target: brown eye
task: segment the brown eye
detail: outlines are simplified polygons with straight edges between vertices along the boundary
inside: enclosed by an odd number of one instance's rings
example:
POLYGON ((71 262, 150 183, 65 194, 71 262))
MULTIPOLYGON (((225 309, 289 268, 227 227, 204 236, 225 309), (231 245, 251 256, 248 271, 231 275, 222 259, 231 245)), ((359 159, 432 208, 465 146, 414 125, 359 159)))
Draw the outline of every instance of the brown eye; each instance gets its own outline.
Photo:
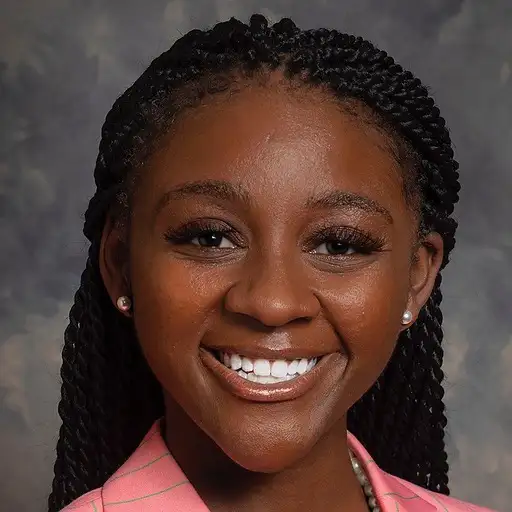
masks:
POLYGON ((319 245, 313 252, 316 254, 339 255, 349 255, 353 254, 357 252, 355 248, 349 244, 341 241, 329 241, 319 245))
POLYGON ((189 240, 192 245, 197 245, 201 247, 212 248, 221 248, 219 249, 229 248, 230 249, 236 247, 233 243, 220 232, 216 231, 205 231, 205 232, 194 237, 189 240))
POLYGON ((236 231, 228 225, 224 223, 207 219, 201 219, 189 223, 174 230, 170 230, 164 234, 164 238, 173 245, 182 246, 193 246, 200 249, 234 249, 238 247, 244 247, 244 241, 236 231))
POLYGON ((357 255, 368 255, 377 252, 382 251, 384 246, 384 240, 377 238, 370 234, 351 227, 341 226, 331 226, 327 228, 321 228, 314 232, 309 238, 308 244, 309 248, 314 248, 309 251, 315 254, 334 257, 339 256, 341 257, 357 255))

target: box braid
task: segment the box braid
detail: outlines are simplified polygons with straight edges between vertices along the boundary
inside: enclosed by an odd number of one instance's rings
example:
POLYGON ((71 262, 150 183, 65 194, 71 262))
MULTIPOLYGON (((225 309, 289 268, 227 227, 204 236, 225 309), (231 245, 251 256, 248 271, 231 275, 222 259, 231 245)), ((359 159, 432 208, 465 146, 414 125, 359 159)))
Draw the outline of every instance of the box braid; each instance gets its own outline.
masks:
MULTIPOLYGON (((262 15, 253 15, 248 25, 232 18, 206 31, 192 30, 151 63, 148 69, 115 103, 104 123, 94 176, 97 188, 85 215, 84 234, 91 243, 86 265, 70 312, 62 356, 62 386, 59 413, 62 418, 49 511, 56 512, 77 497, 101 485, 126 460, 155 419, 164 414, 162 392, 141 353, 131 321, 123 317, 111 303, 100 276, 98 258, 101 235, 108 214, 129 219, 130 192, 136 175, 162 135, 168 132, 177 115, 213 95, 281 68, 288 81, 326 89, 343 105, 356 101, 369 109, 397 147, 411 147, 418 165, 408 166, 403 158, 404 180, 417 190, 422 231, 438 231, 444 240, 443 268, 453 247, 456 223, 451 217, 459 193, 458 174, 448 131, 437 107, 421 82, 387 55, 362 38, 324 29, 302 31, 288 18, 270 26, 262 15)), ((446 420, 443 402, 441 276, 417 321, 401 335, 392 358, 375 385, 349 410, 348 424, 383 469, 433 491, 448 494, 448 468, 444 440, 446 420)))

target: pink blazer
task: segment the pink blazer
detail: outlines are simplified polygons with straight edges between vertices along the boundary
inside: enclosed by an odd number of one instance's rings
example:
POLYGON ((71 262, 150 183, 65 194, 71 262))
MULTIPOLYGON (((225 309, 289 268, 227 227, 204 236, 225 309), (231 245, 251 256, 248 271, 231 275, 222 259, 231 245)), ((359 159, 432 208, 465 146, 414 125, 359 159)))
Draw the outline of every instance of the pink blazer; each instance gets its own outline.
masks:
MULTIPOLYGON (((62 512, 161 512, 165 511, 200 512, 208 512, 208 509, 172 457, 160 433, 160 421, 157 421, 129 459, 101 488, 91 491, 64 508, 62 512)), ((494 512, 489 509, 476 506, 425 490, 417 486, 386 473, 377 466, 365 449, 353 435, 349 434, 349 445, 362 464, 373 485, 375 495, 382 512, 494 512)))

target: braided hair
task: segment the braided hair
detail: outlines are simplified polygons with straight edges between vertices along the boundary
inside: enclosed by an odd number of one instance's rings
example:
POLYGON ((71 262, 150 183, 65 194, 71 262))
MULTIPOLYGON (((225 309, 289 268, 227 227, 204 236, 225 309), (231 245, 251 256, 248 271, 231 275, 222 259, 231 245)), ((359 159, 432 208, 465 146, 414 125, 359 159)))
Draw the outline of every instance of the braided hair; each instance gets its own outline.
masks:
MULTIPOLYGON (((91 241, 86 266, 70 312, 62 355, 60 415, 62 419, 48 511, 56 512, 77 497, 101 485, 127 459, 156 418, 164 415, 163 393, 142 355, 131 321, 120 314, 112 304, 100 276, 98 257, 102 232, 108 215, 129 211, 130 192, 136 173, 162 136, 168 132, 176 116, 219 92, 229 90, 238 82, 258 79, 280 68, 288 81, 323 88, 342 103, 357 102, 370 110, 397 147, 410 147, 417 164, 404 178, 413 182, 420 198, 418 206, 421 230, 438 232, 445 241, 442 268, 447 264, 457 224, 451 217, 459 192, 458 173, 449 135, 436 104, 420 81, 386 54, 362 38, 327 29, 301 30, 288 18, 270 26, 262 15, 253 15, 247 25, 233 18, 206 31, 194 30, 182 37, 167 51, 154 60, 138 80, 115 102, 103 125, 94 176, 97 189, 85 213, 84 235, 91 241)), ((402 333, 390 361, 380 378, 348 412, 348 428, 357 436, 384 470, 431 490, 448 495, 448 467, 444 439, 446 420, 443 400, 441 282, 439 274, 432 293, 415 323, 402 333)))

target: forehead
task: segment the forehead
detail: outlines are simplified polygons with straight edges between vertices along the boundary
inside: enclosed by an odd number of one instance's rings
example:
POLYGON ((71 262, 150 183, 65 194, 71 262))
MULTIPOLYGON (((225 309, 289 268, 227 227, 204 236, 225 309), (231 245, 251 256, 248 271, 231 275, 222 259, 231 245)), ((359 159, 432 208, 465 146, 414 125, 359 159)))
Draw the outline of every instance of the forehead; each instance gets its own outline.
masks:
POLYGON ((260 194, 271 200, 298 199, 315 191, 335 188, 365 195, 386 205, 402 200, 402 183, 400 170, 391 150, 388 138, 373 124, 363 109, 354 113, 353 103, 349 111, 327 94, 308 89, 291 91, 281 87, 253 87, 249 86, 236 93, 217 96, 198 107, 189 110, 179 117, 172 130, 148 163, 149 171, 144 179, 148 187, 162 189, 188 181, 214 179, 242 183, 256 195, 260 194))

